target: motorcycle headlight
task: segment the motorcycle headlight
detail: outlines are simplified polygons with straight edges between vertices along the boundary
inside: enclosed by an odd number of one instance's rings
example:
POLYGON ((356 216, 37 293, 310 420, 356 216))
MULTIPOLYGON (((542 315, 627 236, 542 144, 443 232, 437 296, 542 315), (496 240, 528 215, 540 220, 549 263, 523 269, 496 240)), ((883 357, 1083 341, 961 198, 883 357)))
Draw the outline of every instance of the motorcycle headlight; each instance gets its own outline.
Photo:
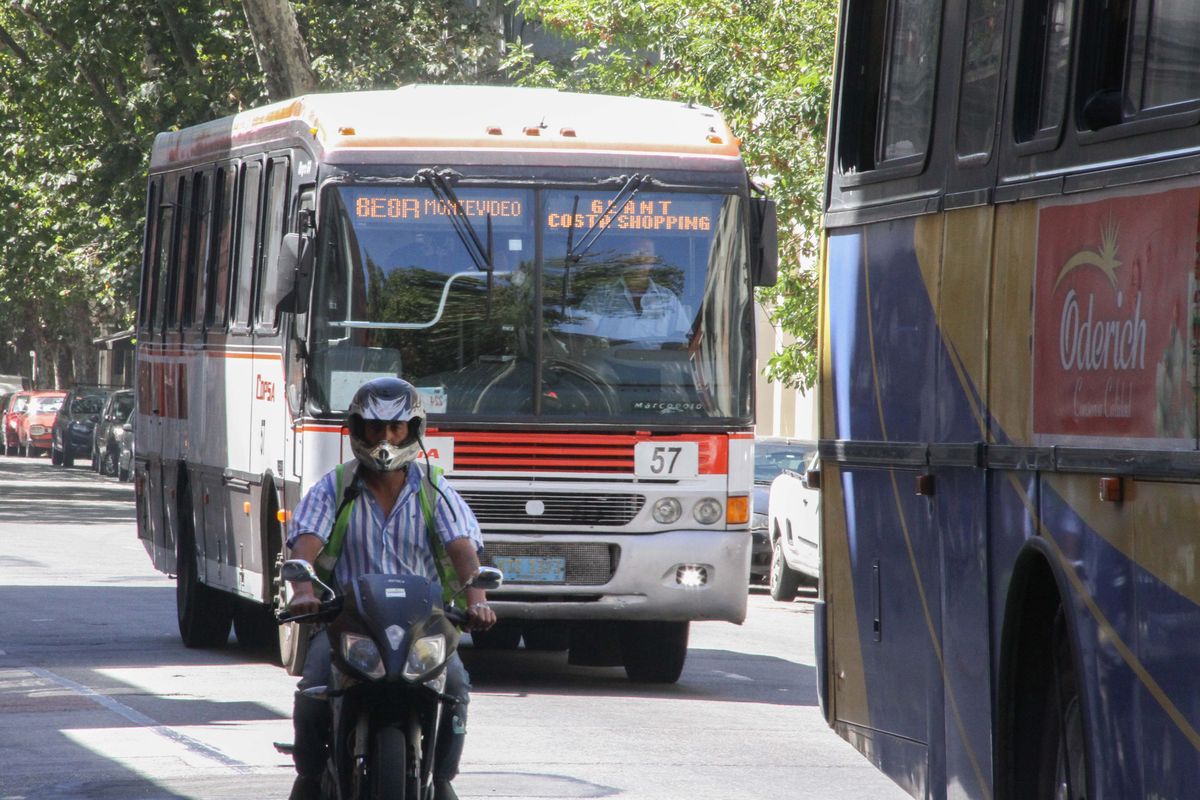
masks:
POLYGON ((403 673, 403 677, 408 680, 413 680, 437 667, 446 659, 446 639, 442 633, 423 637, 415 641, 410 649, 403 673))
POLYGON ((349 665, 367 677, 376 679, 384 676, 385 670, 380 652, 371 637, 347 633, 342 635, 342 653, 344 658, 349 665))

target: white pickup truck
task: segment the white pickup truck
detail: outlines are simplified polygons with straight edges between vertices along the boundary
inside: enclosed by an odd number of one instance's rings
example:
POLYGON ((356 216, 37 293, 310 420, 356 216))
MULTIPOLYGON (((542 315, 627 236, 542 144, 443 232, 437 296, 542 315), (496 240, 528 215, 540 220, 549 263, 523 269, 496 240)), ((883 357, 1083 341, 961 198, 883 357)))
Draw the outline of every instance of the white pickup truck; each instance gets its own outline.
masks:
POLYGON ((772 482, 768 502, 768 530, 771 546, 771 563, 769 575, 769 588, 772 599, 787 602, 793 600, 800 585, 818 586, 820 565, 819 538, 819 491, 809 487, 806 476, 808 469, 815 469, 815 458, 811 458, 801 470, 784 469, 772 482))

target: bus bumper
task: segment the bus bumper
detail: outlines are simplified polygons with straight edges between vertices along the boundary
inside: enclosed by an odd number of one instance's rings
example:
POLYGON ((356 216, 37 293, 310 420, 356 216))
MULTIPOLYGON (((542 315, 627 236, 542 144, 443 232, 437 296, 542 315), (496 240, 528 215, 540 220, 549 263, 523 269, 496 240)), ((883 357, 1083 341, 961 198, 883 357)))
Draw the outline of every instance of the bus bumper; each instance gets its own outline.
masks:
POLYGON ((574 545, 606 545, 615 554, 612 575, 606 583, 505 582, 499 590, 489 593, 489 601, 499 618, 515 620, 648 620, 671 621, 714 620, 742 623, 746 615, 752 537, 749 531, 716 531, 692 530, 633 535, 589 535, 488 533, 483 561, 504 568, 506 559, 496 553, 543 552, 550 546, 570 560, 574 545), (697 574, 703 574, 703 583, 694 586, 697 574))

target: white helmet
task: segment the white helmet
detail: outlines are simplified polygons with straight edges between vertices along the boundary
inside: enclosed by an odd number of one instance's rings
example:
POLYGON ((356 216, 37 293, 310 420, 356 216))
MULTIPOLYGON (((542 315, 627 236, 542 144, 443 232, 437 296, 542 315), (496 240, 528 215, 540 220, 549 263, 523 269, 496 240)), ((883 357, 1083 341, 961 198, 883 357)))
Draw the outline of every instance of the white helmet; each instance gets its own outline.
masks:
POLYGON ((420 441, 426 429, 426 421, 419 394, 411 384, 398 378, 383 377, 368 381, 357 390, 349 406, 346 421, 350 434, 351 448, 359 463, 379 472, 399 470, 415 459, 421 450, 420 441), (370 446, 364 439, 364 420, 374 420, 388 422, 409 422, 408 436, 401 444, 395 445, 382 441, 370 446))

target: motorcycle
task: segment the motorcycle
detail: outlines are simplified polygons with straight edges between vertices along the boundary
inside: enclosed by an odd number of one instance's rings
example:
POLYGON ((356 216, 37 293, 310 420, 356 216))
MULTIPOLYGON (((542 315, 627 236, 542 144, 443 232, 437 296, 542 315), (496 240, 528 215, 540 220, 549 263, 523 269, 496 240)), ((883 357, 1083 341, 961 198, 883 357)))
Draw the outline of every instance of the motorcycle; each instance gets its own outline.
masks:
MULTIPOLYGON (((289 616, 285 607, 277 616, 279 622, 330 622, 327 629, 332 655, 331 685, 304 690, 306 696, 330 703, 332 726, 330 753, 322 779, 322 794, 331 800, 384 799, 432 800, 433 772, 442 707, 454 701, 445 692, 447 662, 456 650, 467 614, 453 607, 443 608, 440 586, 420 576, 371 574, 359 576, 340 597, 320 579, 307 561, 290 559, 281 565, 281 577, 288 582, 311 582, 323 598, 319 612, 289 616)), ((470 585, 490 592, 501 585, 504 575, 497 569, 482 566, 470 585)))

